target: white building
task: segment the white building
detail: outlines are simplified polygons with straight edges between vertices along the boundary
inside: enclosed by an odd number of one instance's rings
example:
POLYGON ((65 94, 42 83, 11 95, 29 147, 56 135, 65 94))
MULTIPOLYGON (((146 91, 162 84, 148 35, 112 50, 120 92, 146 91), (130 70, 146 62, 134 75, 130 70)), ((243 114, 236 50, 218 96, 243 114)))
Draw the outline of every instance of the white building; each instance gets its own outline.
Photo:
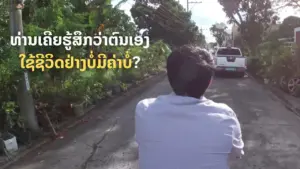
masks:
POLYGON ((294 39, 295 45, 296 43, 299 47, 300 45, 300 27, 298 27, 294 29, 294 39))

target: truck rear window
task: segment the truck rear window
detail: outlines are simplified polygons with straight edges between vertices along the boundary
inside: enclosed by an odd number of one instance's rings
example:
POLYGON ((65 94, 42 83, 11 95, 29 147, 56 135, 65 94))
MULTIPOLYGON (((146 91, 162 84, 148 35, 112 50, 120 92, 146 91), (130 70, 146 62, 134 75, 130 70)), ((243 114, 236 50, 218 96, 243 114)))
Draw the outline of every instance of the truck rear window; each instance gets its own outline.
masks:
POLYGON ((217 51, 217 55, 241 55, 241 54, 240 50, 236 49, 220 49, 217 51))

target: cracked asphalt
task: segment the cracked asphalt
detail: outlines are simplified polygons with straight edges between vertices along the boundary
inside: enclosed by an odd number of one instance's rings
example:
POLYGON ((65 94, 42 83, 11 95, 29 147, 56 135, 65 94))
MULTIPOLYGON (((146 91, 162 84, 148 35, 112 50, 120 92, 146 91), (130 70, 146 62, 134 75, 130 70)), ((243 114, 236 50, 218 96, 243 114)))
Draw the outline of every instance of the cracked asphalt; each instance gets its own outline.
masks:
MULTIPOLYGON (((239 79, 229 78, 216 78, 213 84, 207 92, 206 97, 216 101, 226 103, 234 109, 242 125, 243 137, 245 144, 245 156, 240 160, 235 159, 230 161, 230 165, 232 169, 300 169, 300 120, 295 114, 291 112, 271 93, 266 90, 250 78, 239 79)), ((14 165, 9 169, 138 169, 137 162, 138 157, 137 150, 137 146, 134 141, 134 112, 135 106, 138 101, 147 97, 154 97, 161 94, 167 94, 171 92, 166 77, 165 79, 132 99, 121 105, 114 106, 108 109, 97 109, 92 112, 93 116, 87 122, 76 127, 69 131, 62 140, 57 140, 42 148, 37 152, 32 153, 14 165)))

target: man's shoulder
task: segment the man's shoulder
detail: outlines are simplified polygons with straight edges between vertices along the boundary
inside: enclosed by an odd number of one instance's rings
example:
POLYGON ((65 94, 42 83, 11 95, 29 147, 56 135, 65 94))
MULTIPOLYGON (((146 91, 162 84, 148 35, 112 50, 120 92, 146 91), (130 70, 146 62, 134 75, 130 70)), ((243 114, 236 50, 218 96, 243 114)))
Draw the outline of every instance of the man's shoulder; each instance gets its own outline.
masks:
POLYGON ((218 109, 228 111, 233 111, 231 107, 224 103, 213 102, 212 100, 212 102, 213 106, 218 109))
POLYGON ((147 98, 145 99, 144 99, 138 102, 136 106, 136 111, 143 110, 145 110, 156 101, 157 98, 147 98))
POLYGON ((235 116, 235 114, 232 108, 226 104, 224 103, 219 103, 212 101, 211 102, 211 106, 216 110, 214 111, 224 113, 231 116, 235 116))
POLYGON ((156 101, 158 99, 156 98, 145 98, 147 99, 140 100, 137 105, 149 106, 150 105, 156 101))

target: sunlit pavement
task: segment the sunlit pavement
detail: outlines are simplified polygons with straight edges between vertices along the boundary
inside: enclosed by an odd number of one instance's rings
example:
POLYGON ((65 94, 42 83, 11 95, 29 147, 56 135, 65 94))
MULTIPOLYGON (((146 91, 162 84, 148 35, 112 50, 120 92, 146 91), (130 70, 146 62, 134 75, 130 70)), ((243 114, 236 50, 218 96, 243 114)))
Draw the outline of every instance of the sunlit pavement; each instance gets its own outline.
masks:
MULTIPOLYGON (((300 121, 298 117, 284 107, 279 100, 261 86, 249 78, 240 79, 236 78, 216 78, 210 89, 207 93, 207 97, 219 102, 225 102, 235 110, 242 125, 243 134, 243 138, 245 142, 245 155, 242 160, 235 160, 230 162, 233 169, 300 169, 300 121)), ((154 97, 160 94, 166 94, 171 92, 166 78, 141 95, 129 101, 126 105, 110 110, 110 116, 91 119, 86 123, 69 132, 63 140, 57 140, 49 146, 35 153, 12 168, 17 169, 138 169, 137 162, 138 157, 136 144, 134 142, 134 109, 137 102, 146 97, 154 97)))

